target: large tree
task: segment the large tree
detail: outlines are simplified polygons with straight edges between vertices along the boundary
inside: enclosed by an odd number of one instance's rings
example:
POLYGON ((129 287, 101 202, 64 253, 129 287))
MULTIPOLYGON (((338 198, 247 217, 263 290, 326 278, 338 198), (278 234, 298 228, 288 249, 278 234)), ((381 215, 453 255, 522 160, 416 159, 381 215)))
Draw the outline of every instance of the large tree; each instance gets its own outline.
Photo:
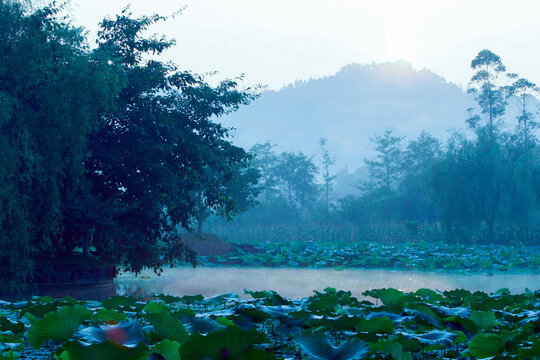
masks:
POLYGON ((81 30, 72 26, 58 14, 63 10, 53 6, 30 12, 18 2, 0 1, 0 146, 2 155, 0 161, 0 240, 2 267, 2 290, 11 292, 22 287, 31 278, 34 261, 46 268, 49 259, 54 259, 72 247, 70 236, 73 209, 84 207, 85 195, 89 188, 84 178, 84 164, 87 154, 87 137, 96 127, 96 120, 112 103, 111 95, 118 89, 116 76, 108 65, 101 66, 88 50, 81 30))
POLYGON ((152 24, 165 18, 157 15, 135 19, 126 10, 114 19, 105 19, 101 24, 96 53, 116 66, 125 81, 116 101, 116 108, 102 117, 100 127, 90 138, 91 155, 86 162, 86 176, 91 181, 94 196, 100 199, 109 216, 95 222, 94 241, 98 252, 129 270, 138 271, 144 266, 161 267, 160 239, 173 232, 177 223, 187 228, 197 216, 197 208, 204 190, 204 203, 207 208, 221 208, 226 217, 237 209, 231 200, 230 183, 249 158, 247 153, 229 142, 227 129, 213 121, 217 117, 237 109, 240 105, 248 103, 254 96, 248 91, 237 90, 237 81, 227 80, 212 88, 199 76, 178 70, 174 65, 148 59, 147 54, 159 54, 175 43, 162 38, 145 38, 140 35, 152 24))
POLYGON ((157 61, 155 57, 175 43, 163 38, 146 38, 141 35, 149 26, 165 18, 157 15, 133 18, 128 11, 101 23, 97 48, 91 51, 81 29, 72 27, 59 6, 52 5, 36 10, 28 10, 18 2, 0 1, 0 178, 0 256, 5 266, 0 270, 1 290, 11 292, 31 281, 35 262, 46 268, 78 249, 93 250, 93 256, 127 270, 138 271, 145 267, 161 268, 163 261, 185 256, 175 234, 175 225, 190 227, 196 218, 197 188, 203 183, 207 189, 205 200, 209 207, 220 208, 226 217, 236 211, 233 190, 239 169, 244 168, 250 157, 244 150, 233 145, 228 137, 228 130, 215 122, 216 118, 248 103, 254 96, 250 90, 239 90, 237 80, 225 80, 214 87, 207 84, 201 76, 178 70, 173 64, 157 61))

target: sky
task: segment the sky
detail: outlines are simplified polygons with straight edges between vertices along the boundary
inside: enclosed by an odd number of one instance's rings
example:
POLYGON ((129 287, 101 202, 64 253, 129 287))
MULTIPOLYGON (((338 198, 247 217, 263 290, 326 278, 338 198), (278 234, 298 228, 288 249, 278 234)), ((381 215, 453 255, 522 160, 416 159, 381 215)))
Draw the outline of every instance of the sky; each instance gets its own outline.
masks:
POLYGON ((540 2, 519 0, 508 1, 490 0, 255 0, 72 0, 70 6, 74 24, 87 27, 91 39, 95 37, 98 22, 105 16, 113 16, 130 3, 133 14, 153 14, 170 15, 183 8, 181 15, 153 27, 152 31, 176 39, 178 45, 163 55, 165 59, 174 61, 182 69, 199 73, 218 72, 212 79, 232 78, 243 74, 246 87, 256 84, 266 85, 270 89, 277 89, 295 81, 331 75, 347 64, 381 62, 403 59, 409 62, 417 69, 426 68, 465 88, 471 75, 470 62, 480 50, 487 48, 499 55, 509 70, 540 84, 540 2))

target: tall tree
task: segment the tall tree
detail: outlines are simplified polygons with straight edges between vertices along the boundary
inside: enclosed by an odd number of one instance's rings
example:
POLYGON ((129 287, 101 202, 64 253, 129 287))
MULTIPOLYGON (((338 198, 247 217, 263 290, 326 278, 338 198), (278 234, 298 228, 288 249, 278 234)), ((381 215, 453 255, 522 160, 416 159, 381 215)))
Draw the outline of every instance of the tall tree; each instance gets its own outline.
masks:
POLYGON ((370 186, 377 188, 382 188, 388 191, 394 189, 399 180, 402 169, 402 155, 403 157, 402 142, 404 137, 394 135, 392 130, 386 129, 384 133, 374 136, 371 140, 375 145, 376 154, 375 159, 370 160, 366 158, 365 162, 368 168, 370 177, 370 186))
MULTIPOLYGON (((535 143, 535 130, 539 128, 539 123, 536 121, 537 109, 534 113, 531 107, 537 98, 534 98, 540 94, 540 89, 532 82, 524 78, 519 78, 509 87, 509 95, 517 101, 518 113, 517 119, 518 121, 517 131, 521 141, 525 147, 529 147, 535 143)), ((517 78, 517 75, 511 77, 517 78)))
POLYGON ((318 170, 311 159, 302 153, 295 154, 290 152, 282 152, 279 157, 279 161, 275 169, 275 173, 279 181, 282 194, 285 198, 292 209, 298 210, 300 214, 304 214, 308 208, 313 205, 317 197, 318 189, 315 180, 318 170))
POLYGON ((230 193, 225 192, 227 182, 234 177, 234 169, 243 164, 250 157, 244 150, 231 144, 228 138, 228 130, 212 120, 233 110, 255 98, 249 89, 240 91, 236 80, 227 80, 212 88, 200 76, 180 71, 172 64, 146 59, 145 54, 159 54, 173 45, 174 41, 154 37, 146 39, 140 35, 151 25, 166 18, 156 15, 133 18, 127 9, 114 19, 105 19, 101 24, 96 53, 117 68, 125 82, 116 100, 116 108, 103 116, 100 128, 91 135, 89 144, 91 155, 86 162, 86 176, 92 182, 93 195, 100 200, 107 215, 93 224, 95 228, 94 242, 99 254, 116 264, 122 264, 126 270, 139 271, 145 266, 157 268, 161 267, 162 239, 175 231, 176 223, 188 228, 197 216, 197 205, 204 189, 204 203, 207 208, 223 208, 226 215, 232 212, 230 193))
POLYGON ((250 149, 250 153, 254 155, 254 157, 251 162, 254 167, 258 170, 260 174, 259 183, 264 201, 268 203, 273 198, 279 195, 279 180, 276 175, 275 169, 279 161, 279 157, 274 150, 275 146, 269 142, 262 144, 256 144, 250 149))
POLYGON ((324 189, 324 203, 327 212, 329 210, 330 202, 330 195, 333 189, 334 179, 335 181, 336 176, 332 173, 331 169, 335 164, 336 160, 335 157, 331 156, 327 148, 327 139, 321 138, 319 142, 321 152, 322 164, 323 187, 324 189))
POLYGON ((467 121, 470 126, 477 131, 485 132, 488 141, 491 142, 495 141, 496 132, 500 127, 501 120, 506 111, 508 88, 505 84, 501 84, 503 80, 506 69, 499 56, 488 50, 481 50, 471 63, 471 67, 475 72, 472 77, 469 86, 468 92, 472 94, 481 110, 481 115, 475 115, 470 117, 467 121), (484 125, 480 127, 480 122, 483 117, 484 125))
POLYGON ((430 134, 426 132, 422 132, 418 138, 410 141, 407 146, 404 153, 404 171, 403 178, 400 184, 399 189, 402 205, 406 218, 422 221, 427 223, 435 220, 435 212, 434 205, 431 199, 430 189, 431 173, 433 167, 440 157, 442 153, 441 145, 439 141, 430 134))
POLYGON ((96 125, 100 114, 110 108, 112 97, 117 93, 119 80, 110 65, 100 63, 88 49, 81 29, 75 28, 60 14, 63 9, 54 5, 31 11, 17 1, 0 1, 0 145, 2 156, 0 161, 0 258, 4 265, 1 270, 2 289, 12 294, 24 288, 33 275, 33 263, 39 263, 41 268, 47 268, 51 259, 56 259, 80 244, 80 238, 73 235, 82 229, 67 220, 86 207, 85 198, 89 188, 84 176, 84 163, 87 157, 87 138, 96 125))

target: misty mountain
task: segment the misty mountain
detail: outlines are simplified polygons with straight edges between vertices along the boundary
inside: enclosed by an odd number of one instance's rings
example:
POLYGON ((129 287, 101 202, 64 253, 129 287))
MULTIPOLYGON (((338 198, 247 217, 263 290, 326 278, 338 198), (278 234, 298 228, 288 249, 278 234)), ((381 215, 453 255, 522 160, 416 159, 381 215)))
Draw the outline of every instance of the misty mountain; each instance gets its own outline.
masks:
POLYGON ((467 114, 466 109, 472 106, 471 99, 461 88, 427 69, 416 71, 405 61, 365 65, 354 64, 343 67, 336 75, 291 84, 277 91, 266 91, 256 101, 223 119, 223 125, 235 128, 233 135, 238 145, 248 148, 254 144, 268 141, 278 145, 277 151, 300 151, 317 157, 319 153, 318 140, 322 137, 328 138, 328 148, 337 159, 337 168, 347 167, 351 170, 363 166, 363 159, 373 155, 373 147, 369 138, 389 128, 409 139, 416 137, 423 130, 427 130, 437 137, 445 138, 449 128, 463 128, 467 114))

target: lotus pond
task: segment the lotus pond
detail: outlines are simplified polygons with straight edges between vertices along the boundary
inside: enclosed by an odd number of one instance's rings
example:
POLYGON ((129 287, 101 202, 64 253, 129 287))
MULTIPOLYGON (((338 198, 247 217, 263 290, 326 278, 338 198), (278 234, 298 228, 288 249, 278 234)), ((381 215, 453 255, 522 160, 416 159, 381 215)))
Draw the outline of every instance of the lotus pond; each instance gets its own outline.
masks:
POLYGON ((480 272, 490 273, 499 272, 531 272, 540 273, 540 246, 471 245, 421 242, 387 243, 357 241, 353 242, 297 241, 275 241, 273 242, 259 242, 236 244, 229 253, 218 256, 199 256, 199 264, 206 266, 236 266, 259 267, 363 268, 370 269, 377 268, 407 270, 448 271, 463 273, 480 272))
POLYGON ((156 295, 144 301, 131 296, 117 296, 101 301, 80 301, 70 297, 59 299, 38 296, 29 301, 0 303, 0 325, 1 359, 121 360, 240 359, 442 359, 469 358, 532 359, 540 357, 540 291, 515 294, 504 288, 490 294, 464 290, 438 291, 423 289, 407 293, 391 288, 366 291, 362 295, 370 300, 359 300, 349 292, 328 288, 305 298, 290 300, 273 291, 245 291, 246 300, 232 293, 206 298, 201 295, 185 296, 156 295))

